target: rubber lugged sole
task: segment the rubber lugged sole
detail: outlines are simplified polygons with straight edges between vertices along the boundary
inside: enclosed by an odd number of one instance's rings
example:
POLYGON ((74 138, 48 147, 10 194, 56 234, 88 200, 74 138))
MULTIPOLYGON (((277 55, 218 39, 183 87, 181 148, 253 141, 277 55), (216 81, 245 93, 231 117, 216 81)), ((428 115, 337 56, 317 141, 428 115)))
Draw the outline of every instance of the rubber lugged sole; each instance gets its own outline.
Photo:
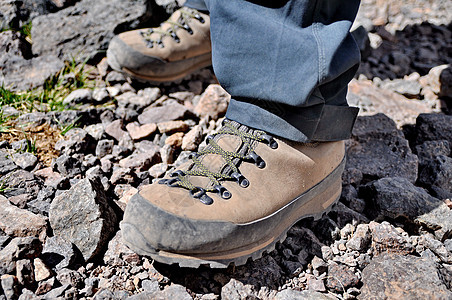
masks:
POLYGON ((181 267, 199 268, 202 265, 214 268, 226 268, 232 263, 237 266, 245 264, 250 259, 254 260, 262 257, 263 254, 274 250, 276 243, 284 241, 287 235, 287 232, 294 224, 303 219, 308 218, 320 219, 324 214, 328 213, 340 197, 342 184, 341 176, 345 165, 345 158, 339 166, 324 179, 316 185, 271 215, 265 218, 246 224, 240 224, 239 226, 254 228, 261 223, 265 224, 268 219, 277 217, 283 220, 275 226, 270 234, 255 242, 230 250, 221 252, 209 253, 182 254, 156 249, 149 244, 146 239, 136 227, 129 223, 122 222, 121 227, 124 241, 127 246, 138 254, 150 257, 159 262, 167 264, 177 264, 181 267))

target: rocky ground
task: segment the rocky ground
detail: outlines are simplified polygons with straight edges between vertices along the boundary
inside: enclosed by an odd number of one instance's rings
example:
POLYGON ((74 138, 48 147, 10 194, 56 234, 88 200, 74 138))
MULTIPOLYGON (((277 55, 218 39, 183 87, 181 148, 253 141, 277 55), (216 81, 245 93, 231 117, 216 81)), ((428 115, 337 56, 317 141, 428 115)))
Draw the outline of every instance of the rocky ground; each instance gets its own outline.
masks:
MULTIPOLYGON (((219 270, 202 267, 196 270, 163 265, 135 254, 122 244, 119 223, 128 200, 143 185, 151 182, 188 159, 188 154, 199 147, 204 137, 219 127, 230 97, 217 84, 210 68, 204 69, 176 83, 153 87, 132 81, 109 69, 104 58, 108 42, 115 33, 159 22, 183 1, 127 1, 59 0, 26 2, 9 0, 0 3, 1 27, 6 30, 0 33, 0 81, 11 91, 41 88, 70 61, 85 62, 86 77, 95 85, 75 89, 63 98, 64 110, 35 109, 26 113, 18 107, 3 105, 0 116, 11 117, 0 129, 0 299, 318 299, 452 299, 452 117, 450 113, 452 98, 452 20, 451 1, 398 1, 364 0, 353 32, 361 48, 363 63, 349 90, 349 102, 361 109, 352 137, 347 143, 347 163, 340 202, 320 220, 304 220, 291 229, 286 240, 260 259, 242 266, 219 270), (18 30, 31 21, 31 38, 18 30)), ((63 75, 66 83, 74 85, 79 75, 74 71, 63 75)))

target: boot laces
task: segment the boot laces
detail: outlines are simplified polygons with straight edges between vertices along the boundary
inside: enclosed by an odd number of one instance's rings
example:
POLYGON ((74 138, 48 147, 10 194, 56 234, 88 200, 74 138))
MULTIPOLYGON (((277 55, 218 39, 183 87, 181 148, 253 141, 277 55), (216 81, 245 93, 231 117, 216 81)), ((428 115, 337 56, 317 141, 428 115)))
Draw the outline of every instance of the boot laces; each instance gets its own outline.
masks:
POLYGON ((192 28, 188 25, 191 18, 192 19, 196 19, 201 23, 205 23, 205 20, 200 14, 197 10, 184 7, 180 9, 179 8, 180 16, 176 22, 170 19, 165 21, 157 28, 151 28, 140 32, 148 47, 150 48, 154 47, 154 43, 155 44, 163 48, 164 46, 163 42, 163 38, 167 36, 171 38, 178 43, 180 42, 180 38, 178 37, 176 33, 178 29, 182 29, 187 31, 190 35, 194 34, 192 28), (160 37, 156 40, 152 40, 151 35, 155 33, 160 34, 160 37), (171 26, 165 30, 160 28, 165 24, 170 24, 171 26))
POLYGON ((264 168, 266 165, 265 161, 253 151, 252 145, 253 141, 264 143, 273 149, 278 148, 278 143, 269 135, 262 131, 257 130, 252 133, 240 130, 234 125, 233 121, 225 119, 223 126, 218 133, 210 135, 206 139, 207 146, 202 150, 192 154, 191 158, 193 162, 187 171, 177 170, 170 175, 171 179, 163 179, 158 182, 161 184, 166 184, 172 187, 181 187, 189 190, 190 195, 198 199, 203 203, 208 205, 213 203, 213 199, 206 193, 217 193, 224 199, 229 199, 232 195, 225 187, 221 185, 221 181, 236 181, 241 187, 245 188, 249 186, 249 181, 240 172, 238 165, 242 162, 251 162, 260 168, 264 168), (215 136, 229 135, 238 136, 243 144, 239 147, 240 151, 227 151, 221 148, 216 141, 215 136), (213 172, 202 163, 202 157, 208 154, 214 154, 219 155, 225 160, 225 167, 217 172, 213 172), (189 181, 190 176, 201 176, 209 178, 211 183, 209 187, 203 188, 194 185, 189 181))

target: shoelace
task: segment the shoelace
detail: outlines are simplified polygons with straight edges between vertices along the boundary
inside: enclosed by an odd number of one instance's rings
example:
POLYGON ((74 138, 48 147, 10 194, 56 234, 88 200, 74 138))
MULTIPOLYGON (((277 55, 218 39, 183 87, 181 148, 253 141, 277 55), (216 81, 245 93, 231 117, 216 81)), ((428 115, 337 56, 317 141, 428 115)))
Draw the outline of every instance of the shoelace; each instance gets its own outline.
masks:
POLYGON ((176 33, 177 29, 183 29, 187 31, 191 35, 193 34, 193 30, 191 28, 188 24, 190 19, 195 19, 202 23, 205 23, 205 20, 196 10, 183 7, 179 10, 181 14, 177 22, 175 22, 169 19, 163 22, 159 28, 151 28, 147 30, 140 32, 148 47, 150 48, 154 47, 154 43, 163 48, 164 46, 163 41, 163 37, 167 36, 172 37, 179 44, 180 40, 176 33), (160 34, 160 38, 157 40, 152 40, 150 36, 154 33, 160 34), (172 25, 166 30, 160 29, 164 23, 172 25))
POLYGON ((264 160, 252 150, 251 141, 256 141, 264 143, 273 149, 278 148, 278 143, 269 135, 262 131, 254 131, 254 133, 250 133, 242 131, 235 127, 231 121, 226 119, 223 123, 223 126, 218 133, 208 136, 206 140, 207 145, 203 150, 193 154, 191 158, 193 162, 192 166, 186 171, 178 170, 170 174, 171 179, 163 179, 158 182, 161 184, 166 184, 171 187, 181 187, 189 190, 189 192, 193 197, 198 199, 204 204, 209 205, 213 203, 213 199, 206 192, 218 193, 224 199, 229 199, 232 195, 225 187, 221 185, 221 181, 226 180, 236 181, 241 187, 245 188, 249 186, 249 181, 240 172, 234 159, 239 159, 239 161, 252 162, 259 168, 263 168, 267 165, 264 160), (231 151, 226 151, 217 144, 214 138, 219 135, 224 135, 226 134, 240 137, 242 144, 241 148, 245 147, 245 154, 231 151), (201 162, 200 158, 207 154, 214 154, 221 155, 229 168, 227 172, 212 172, 201 162), (209 178, 213 184, 208 188, 203 188, 193 185, 189 180, 189 176, 203 176, 209 178))

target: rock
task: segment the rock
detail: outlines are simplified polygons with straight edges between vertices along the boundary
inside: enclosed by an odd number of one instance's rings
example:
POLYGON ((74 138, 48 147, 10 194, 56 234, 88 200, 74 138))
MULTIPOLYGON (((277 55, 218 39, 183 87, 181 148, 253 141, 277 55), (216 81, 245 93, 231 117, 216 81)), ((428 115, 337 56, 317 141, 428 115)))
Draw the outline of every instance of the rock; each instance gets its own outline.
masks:
POLYGON ((54 276, 44 281, 38 283, 38 287, 35 292, 37 296, 38 295, 42 295, 47 293, 52 290, 56 285, 57 287, 57 282, 54 276))
POLYGON ((122 120, 115 120, 106 126, 105 131, 108 135, 112 137, 116 140, 119 141, 125 138, 130 137, 127 131, 123 130, 123 124, 122 120))
POLYGON ((359 279, 357 275, 345 265, 332 263, 328 267, 328 276, 326 282, 326 287, 331 290, 335 292, 342 292, 346 289, 359 285, 359 279))
POLYGON ((10 62, 8 61, 15 58, 13 57, 19 57, 29 59, 32 55, 30 45, 19 33, 10 30, 8 31, 0 32, 0 65, 4 66, 10 62))
POLYGON ((423 235, 421 238, 421 242, 437 256, 441 261, 445 263, 450 264, 452 263, 452 253, 447 249, 443 243, 436 239, 432 236, 428 234, 427 235, 423 235))
POLYGON ((399 94, 403 95, 408 98, 419 98, 420 96, 422 87, 418 80, 395 79, 394 80, 388 81, 383 83, 382 88, 385 89, 393 91, 399 94))
POLYGON ((407 237, 402 236, 392 225, 386 222, 379 224, 375 222, 371 222, 369 227, 370 227, 372 234, 372 248, 375 256, 383 252, 393 252, 404 255, 414 252, 414 248, 407 237))
POLYGON ((157 129, 157 125, 153 123, 145 124, 140 126, 137 122, 135 122, 127 124, 126 128, 130 135, 133 140, 139 140, 147 137, 154 133, 157 129))
POLYGON ((45 264, 51 268, 57 270, 68 267, 72 266, 76 260, 77 256, 73 244, 69 242, 62 237, 58 236, 52 236, 54 237, 47 238, 43 248, 41 259, 45 262, 45 264))
POLYGON ((10 236, 19 237, 35 236, 40 238, 42 241, 46 237, 47 223, 46 219, 42 216, 36 215, 26 210, 20 209, 15 206, 10 204, 8 200, 4 197, 0 195, 0 229, 10 236))
POLYGON ((87 89, 77 89, 69 94, 65 99, 64 97, 63 104, 66 105, 72 106, 74 105, 84 103, 88 103, 92 101, 93 97, 91 90, 87 89))
POLYGON ((443 155, 439 155, 434 159, 427 162, 425 166, 420 173, 418 178, 419 183, 426 187, 435 186, 442 189, 452 194, 452 158, 443 155))
POLYGON ((176 132, 186 132, 189 128, 188 124, 183 121, 168 121, 166 122, 162 122, 157 124, 157 127, 160 132, 160 133, 164 133, 169 134, 176 132))
POLYGON ((142 124, 154 123, 158 123, 177 120, 182 119, 189 116, 189 112, 186 107, 177 103, 173 103, 159 107, 153 107, 146 109, 143 113, 138 116, 138 121, 142 124))
POLYGON ((105 132, 104 125, 101 123, 97 123, 99 124, 95 124, 89 125, 85 127, 85 131, 90 135, 96 140, 100 140, 103 136, 105 132))
POLYGON ((120 167, 124 168, 128 168, 135 169, 139 171, 143 171, 148 170, 150 166, 160 161, 160 154, 158 145, 154 149, 146 152, 136 152, 129 156, 125 158, 120 160, 119 163, 120 167))
POLYGON ((12 160, 10 155, 6 150, 0 149, 0 176, 7 174, 17 169, 17 165, 12 160))
POLYGON ((66 284, 62 286, 55 288, 51 290, 47 293, 42 296, 43 299, 59 299, 57 298, 62 297, 66 294, 65 293, 71 286, 70 284, 66 284))
POLYGON ((58 171, 61 175, 65 176, 72 177, 79 174, 83 172, 84 169, 82 165, 81 161, 73 157, 63 154, 56 159, 53 164, 53 170, 58 171))
POLYGON ((181 146, 183 151, 195 151, 198 147, 198 146, 201 142, 203 134, 203 131, 201 126, 200 125, 196 125, 186 134, 184 136, 182 140, 182 144, 181 146))
POLYGON ((166 172, 168 169, 168 164, 164 163, 158 163, 149 168, 149 175, 154 178, 158 178, 163 177, 163 176, 166 172))
POLYGON ((450 207, 445 203, 441 203, 435 208, 429 211, 424 214, 417 217, 414 221, 417 223, 434 232, 435 236, 440 240, 444 240, 446 238, 451 235, 452 229, 452 211, 450 207))
POLYGON ((47 167, 36 171, 35 170, 34 175, 40 178, 44 179, 44 184, 45 186, 57 189, 63 189, 68 186, 67 185, 68 183, 67 178, 63 177, 60 173, 56 172, 53 171, 51 167, 47 167))
POLYGON ((114 142, 115 141, 111 140, 103 139, 105 140, 100 140, 97 144, 95 152, 97 157, 101 158, 107 155, 112 153, 114 144, 114 142))
POLYGON ((309 276, 307 276, 307 289, 313 291, 321 292, 325 292, 326 290, 324 283, 322 279, 318 279, 311 275, 309 276))
POLYGON ((46 81, 47 80, 58 73, 64 66, 64 64, 61 60, 54 56, 49 55, 47 56, 40 56, 28 60, 20 58, 11 59, 0 72, 0 85, 8 86, 11 91, 22 91, 29 90, 43 86, 46 81))
POLYGON ((200 99, 194 110, 196 114, 202 118, 204 117, 208 117, 214 120, 216 120, 225 114, 228 106, 229 101, 231 97, 220 85, 216 84, 210 84, 207 88, 203 94, 202 94, 200 99))
POLYGON ((315 291, 305 290, 301 291, 289 289, 279 291, 273 299, 276 300, 329 300, 330 298, 321 293, 315 291))
POLYGON ((131 187, 125 191, 122 195, 118 201, 120 205, 121 208, 125 208, 128 203, 132 197, 133 196, 139 191, 136 188, 132 187, 131 187))
POLYGON ((68 269, 62 269, 57 272, 57 276, 56 277, 57 279, 62 285, 69 284, 73 287, 80 288, 83 282, 83 279, 81 275, 76 271, 68 269))
POLYGON ((359 193, 362 198, 373 204, 374 208, 369 210, 370 215, 377 216, 384 216, 393 219, 401 217, 410 220, 414 220, 415 218, 431 211, 442 204, 440 200, 431 196, 423 189, 415 186, 405 178, 393 177, 395 178, 384 178, 370 183, 360 188, 359 193), (399 197, 403 194, 403 198, 399 197))
POLYGON ((327 269, 328 268, 328 264, 322 259, 316 256, 315 255, 311 263, 313 269, 318 271, 320 275, 321 274, 324 273, 327 269))
POLYGON ((98 102, 102 102, 106 101, 110 99, 110 96, 106 88, 102 87, 103 88, 95 88, 93 91, 92 96, 94 100, 98 102))
POLYGON ((106 81, 111 85, 113 85, 117 83, 122 83, 126 81, 126 80, 125 76, 121 73, 116 71, 110 71, 106 77, 105 81, 106 81))
POLYGON ((442 71, 439 78, 440 86, 440 90, 438 94, 439 97, 450 98, 452 97, 452 71, 452 67, 449 65, 446 69, 442 70, 442 71))
POLYGON ((452 115, 434 114, 419 114, 416 120, 416 143, 420 144, 426 141, 441 140, 447 140, 451 145, 452 141, 452 115))
POLYGON ((33 53, 37 55, 53 54, 62 59, 68 60, 75 59, 80 62, 86 59, 93 59, 100 55, 100 51, 104 55, 110 41, 116 33, 137 28, 145 22, 150 20, 151 12, 147 8, 149 4, 147 1, 123 1, 115 0, 114 2, 104 0, 100 1, 84 0, 77 3, 75 6, 64 9, 56 13, 35 18, 32 23, 33 49, 33 53), (53 30, 54 28, 60 28, 57 35, 53 30))
POLYGON ((357 299, 450 299, 452 296, 452 292, 448 290, 441 278, 439 277, 438 266, 436 263, 428 259, 416 257, 411 255, 405 256, 393 254, 386 254, 374 258, 368 266, 363 270, 362 275, 363 286, 357 299))
POLYGON ((414 183, 417 178, 418 158, 412 154, 411 150, 401 131, 397 130, 395 123, 383 114, 378 114, 374 116, 362 117, 358 118, 354 127, 352 135, 352 139, 347 141, 347 160, 346 169, 353 168, 357 169, 361 171, 365 180, 386 177, 403 177, 414 183))
POLYGON ((436 158, 436 157, 440 155, 449 156, 451 152, 451 145, 448 141, 444 140, 440 140, 436 141, 426 141, 420 145, 415 146, 416 153, 418 156, 420 164, 423 166, 427 164, 428 160, 432 160, 436 158))
POLYGON ((19 293, 19 288, 16 276, 10 275, 2 275, 0 278, 1 287, 2 287, 4 294, 7 300, 13 300, 18 299, 19 293))
POLYGON ((119 167, 115 169, 114 170, 110 179, 111 184, 119 184, 124 183, 129 184, 134 183, 136 178, 136 174, 130 169, 126 168, 121 168, 119 167))
POLYGON ((71 128, 65 135, 65 140, 59 140, 55 145, 55 149, 67 155, 71 155, 77 153, 87 153, 93 150, 94 140, 84 129, 78 128, 71 128))
POLYGON ((35 282, 33 267, 32 263, 28 260, 26 259, 22 259, 24 260, 18 260, 16 263, 16 275, 18 283, 23 286, 30 286, 34 284, 35 282))
POLYGON ((369 226, 366 224, 359 224, 356 229, 356 230, 351 238, 346 244, 347 248, 358 251, 363 252, 367 250, 367 248, 371 241, 371 234, 369 230, 369 226))
POLYGON ((16 164, 17 165, 21 168, 29 171, 33 169, 36 165, 38 161, 37 157, 31 153, 27 152, 23 153, 16 153, 13 155, 13 159, 16 164))
POLYGON ((21 115, 16 119, 19 125, 32 125, 37 126, 41 125, 46 122, 46 116, 47 115, 42 112, 36 112, 32 113, 26 113, 21 115))
POLYGON ((122 232, 118 231, 113 238, 109 241, 107 250, 103 258, 104 263, 108 265, 114 266, 118 266, 122 265, 126 262, 129 263, 135 260, 135 253, 126 247, 122 239, 122 232))
POLYGON ((51 271, 46 265, 40 258, 35 258, 33 262, 34 268, 34 276, 36 281, 43 281, 51 277, 52 274, 51 271))
POLYGON ((31 259, 36 258, 40 254, 42 249, 42 245, 38 238, 34 237, 19 237, 11 240, 11 241, 5 248, 0 251, 0 275, 11 273, 15 271, 16 266, 15 262, 22 259, 31 259))
POLYGON ((245 285, 241 282, 237 280, 232 278, 227 284, 222 287, 221 292, 221 299, 227 300, 244 299, 257 299, 257 296, 253 288, 253 286, 249 285, 245 285))
POLYGON ((167 145, 169 145, 175 148, 179 148, 181 147, 184 134, 183 132, 177 132, 166 138, 165 143, 167 145))
POLYGON ((5 188, 2 194, 8 198, 14 196, 25 194, 27 194, 31 197, 36 197, 42 184, 40 180, 33 176, 33 174, 27 171, 23 170, 16 170, 16 171, 9 173, 0 178, 0 181, 5 188))
MULTIPOLYGON (((117 102, 119 107, 121 107, 127 110, 132 110, 140 113, 143 109, 147 107, 160 97, 160 88, 147 88, 140 90, 137 95, 134 91, 126 91, 124 86, 120 88, 124 93, 121 95, 116 97, 117 102)), ((129 89, 133 90, 133 89, 129 84, 129 89)))
POLYGON ((92 181, 88 179, 81 180, 69 190, 62 193, 53 200, 49 213, 49 217, 51 226, 55 235, 63 237, 75 244, 82 254, 84 259, 88 260, 97 254, 106 243, 109 237, 114 231, 114 229, 117 224, 117 217, 113 210, 109 204, 102 186, 99 182, 92 181))

